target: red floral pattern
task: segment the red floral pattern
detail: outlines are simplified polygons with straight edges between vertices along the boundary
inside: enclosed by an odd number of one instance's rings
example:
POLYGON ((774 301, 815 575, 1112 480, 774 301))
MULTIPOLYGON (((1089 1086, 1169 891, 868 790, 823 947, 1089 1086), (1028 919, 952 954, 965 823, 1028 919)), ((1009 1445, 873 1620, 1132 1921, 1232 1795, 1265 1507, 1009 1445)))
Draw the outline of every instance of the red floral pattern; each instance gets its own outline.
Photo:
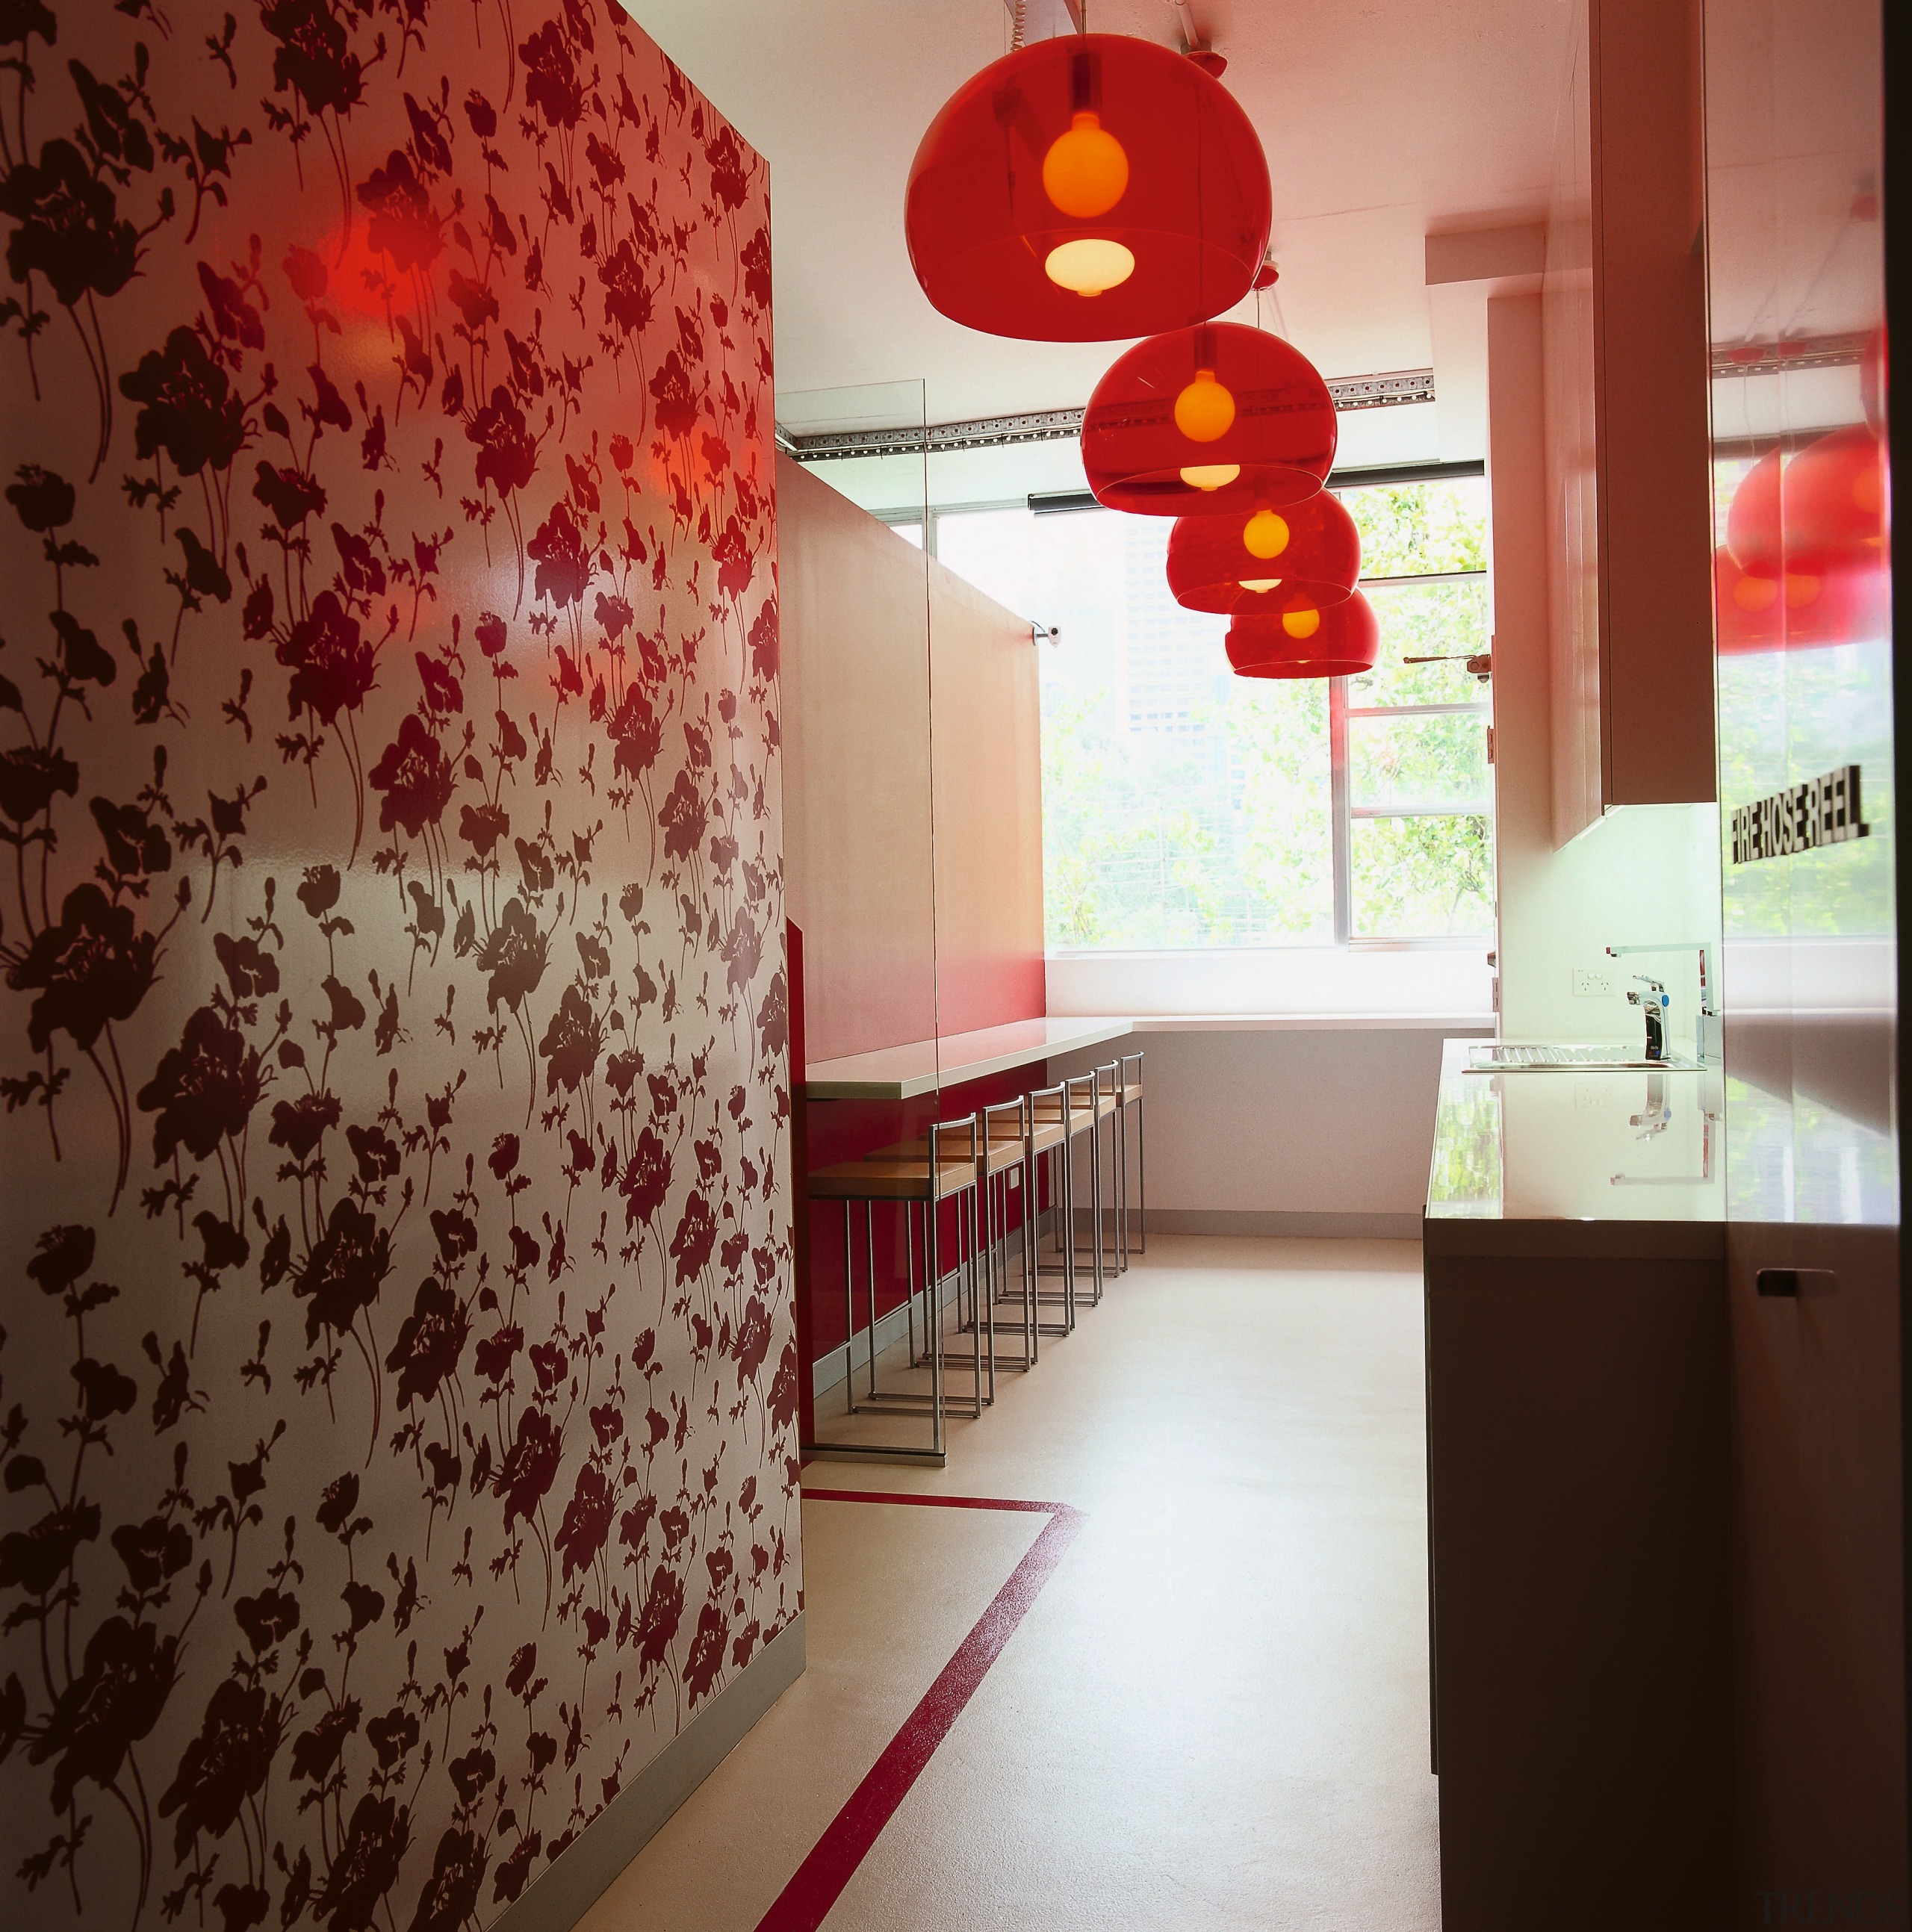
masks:
POLYGON ((0 1786, 10 1807, 9 1923, 437 1931, 489 1923, 799 1607, 777 735, 767 183, 759 159, 606 0, 260 0, 237 8, 0 6, 0 214, 9 473, 0 514, 0 839, 5 1268, 17 1270, 0 1339, 0 1786))

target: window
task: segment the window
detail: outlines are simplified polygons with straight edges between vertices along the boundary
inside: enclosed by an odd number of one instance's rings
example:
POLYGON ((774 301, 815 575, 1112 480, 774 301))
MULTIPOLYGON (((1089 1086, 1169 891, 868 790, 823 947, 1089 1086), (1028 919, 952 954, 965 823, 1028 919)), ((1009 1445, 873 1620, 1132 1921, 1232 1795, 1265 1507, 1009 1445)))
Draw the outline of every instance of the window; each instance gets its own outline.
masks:
POLYGON ((1042 693, 1046 912, 1050 946, 1112 950, 1479 939, 1492 929, 1493 862, 1485 691, 1463 662, 1487 650, 1484 485, 1475 478, 1348 488, 1343 496, 1362 532, 1367 585, 1381 622, 1384 654, 1374 673, 1361 680, 1282 682, 1235 678, 1223 652, 1227 620, 1176 605, 1166 586, 1169 520, 1091 511, 1038 515, 1022 508, 940 512, 930 534, 939 559, 1005 605, 1060 633, 1042 652, 1042 693))
POLYGON ((1379 623, 1383 652, 1373 673, 1334 683, 1329 698, 1336 770, 1346 772, 1346 907, 1340 935, 1357 940, 1484 937, 1493 925, 1493 860, 1487 733, 1490 713, 1485 684, 1466 669, 1466 659, 1487 653, 1484 484, 1475 481, 1349 488, 1341 494, 1362 535, 1364 581, 1379 623))

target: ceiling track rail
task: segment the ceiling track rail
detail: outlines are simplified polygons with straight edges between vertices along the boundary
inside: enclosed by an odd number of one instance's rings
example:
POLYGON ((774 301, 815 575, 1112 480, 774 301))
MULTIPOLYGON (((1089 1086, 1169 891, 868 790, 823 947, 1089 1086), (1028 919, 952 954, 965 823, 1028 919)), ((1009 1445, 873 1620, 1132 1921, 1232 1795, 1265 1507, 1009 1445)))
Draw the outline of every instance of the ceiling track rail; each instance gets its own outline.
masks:
MULTIPOLYGON (((1080 434, 1084 412, 1080 408, 997 416, 940 424, 794 434, 779 424, 776 434, 778 448, 800 461, 814 462, 866 457, 941 453, 1074 439, 1080 434)), ((1343 412, 1434 401, 1433 371, 1425 369, 1328 380, 1327 385, 1337 411, 1343 412)))

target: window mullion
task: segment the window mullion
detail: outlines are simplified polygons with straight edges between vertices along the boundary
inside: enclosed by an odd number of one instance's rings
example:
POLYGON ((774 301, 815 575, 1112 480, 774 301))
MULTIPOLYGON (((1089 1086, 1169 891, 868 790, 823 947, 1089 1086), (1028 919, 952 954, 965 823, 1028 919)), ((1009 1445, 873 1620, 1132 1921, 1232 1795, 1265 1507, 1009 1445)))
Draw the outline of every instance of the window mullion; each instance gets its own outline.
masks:
POLYGON ((1349 680, 1336 676, 1328 681, 1328 712, 1331 764, 1331 816, 1332 839, 1334 944, 1344 946, 1349 944, 1352 932, 1352 868, 1350 794, 1347 719, 1349 680))

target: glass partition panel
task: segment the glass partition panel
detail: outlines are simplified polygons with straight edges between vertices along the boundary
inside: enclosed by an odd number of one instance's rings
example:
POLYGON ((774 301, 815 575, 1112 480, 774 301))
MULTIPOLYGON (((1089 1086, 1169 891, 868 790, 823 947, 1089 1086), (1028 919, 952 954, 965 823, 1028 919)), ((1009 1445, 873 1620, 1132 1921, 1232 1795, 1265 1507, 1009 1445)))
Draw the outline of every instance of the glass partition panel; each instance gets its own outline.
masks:
POLYGON ((1088 509, 1056 514, 1006 508, 938 514, 937 546, 940 562, 1049 633, 1040 658, 1045 921, 1048 945, 1056 948, 1136 949, 1324 943, 1333 936, 1331 791, 1325 690, 1319 682, 1279 683, 1232 676, 1223 650, 1226 618, 1184 609, 1173 600, 1165 580, 1169 520, 1088 509))
POLYGON ((785 860, 792 923, 801 931, 806 1063, 793 1103, 802 1111, 809 1204, 807 1266, 800 1274, 809 1411, 805 1439, 809 1454, 935 1459, 944 1448, 941 1398, 965 1399, 972 1387, 954 1371, 958 1215, 932 1203, 928 1144, 940 1088, 929 604, 923 384, 915 381, 779 394, 779 585, 783 616, 785 860))

